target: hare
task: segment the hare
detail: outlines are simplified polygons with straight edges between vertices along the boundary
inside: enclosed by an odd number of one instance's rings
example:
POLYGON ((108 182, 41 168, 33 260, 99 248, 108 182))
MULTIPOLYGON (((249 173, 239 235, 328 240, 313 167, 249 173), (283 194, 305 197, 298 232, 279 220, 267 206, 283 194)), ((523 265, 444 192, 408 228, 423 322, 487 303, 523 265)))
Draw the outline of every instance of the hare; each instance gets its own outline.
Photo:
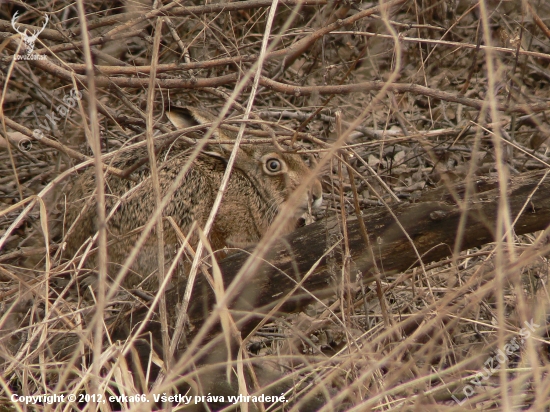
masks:
MULTIPOLYGON (((225 193, 208 238, 213 250, 234 246, 250 245, 259 241, 292 193, 310 171, 299 155, 282 153, 270 144, 240 146, 225 193)), ((138 178, 136 182, 110 175, 106 176, 106 211, 107 216, 120 199, 121 203, 107 223, 108 237, 108 274, 115 275, 138 239, 141 229, 153 214, 155 206, 153 185, 147 161, 131 175, 138 178)), ((214 143, 194 160, 182 183, 175 192, 163 212, 163 217, 171 217, 186 236, 194 222, 203 227, 211 211, 232 147, 214 143)), ((74 230, 68 236, 66 250, 72 257, 85 241, 96 233, 96 206, 92 204, 95 192, 94 170, 87 170, 75 184, 67 197, 68 208, 65 228, 76 222, 74 230)), ((127 287, 141 287, 146 290, 154 291, 157 284, 157 236, 151 232, 122 284, 127 287)), ((188 161, 190 150, 176 144, 157 155, 161 194, 165 194, 179 172, 188 161)), ((167 114, 171 122, 179 129, 216 120, 216 116, 204 109, 187 107, 172 111, 167 114)), ((309 201, 313 207, 319 207, 322 201, 322 186, 316 179, 305 195, 290 225, 284 228, 285 234, 293 230, 299 217, 307 210, 309 201)), ((178 248, 179 242, 173 227, 164 219, 165 262, 171 262, 178 248)), ((122 169, 130 168, 140 160, 147 159, 147 152, 144 148, 121 156, 110 165, 122 169)), ((217 129, 213 135, 220 140, 230 140, 236 138, 228 130, 217 129)), ((195 231, 190 241, 191 247, 195 248, 198 238, 195 231)), ((93 257, 87 266, 93 265, 95 261, 93 257)))

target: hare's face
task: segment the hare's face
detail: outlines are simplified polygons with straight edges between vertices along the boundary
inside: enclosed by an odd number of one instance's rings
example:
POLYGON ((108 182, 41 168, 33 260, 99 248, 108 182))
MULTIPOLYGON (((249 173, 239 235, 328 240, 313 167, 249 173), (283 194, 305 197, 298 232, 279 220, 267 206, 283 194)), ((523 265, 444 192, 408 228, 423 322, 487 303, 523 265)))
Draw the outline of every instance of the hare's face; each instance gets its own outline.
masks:
MULTIPOLYGON (((249 176, 254 178, 256 188, 268 204, 272 218, 278 213, 294 192, 311 172, 299 155, 275 152, 273 146, 262 146, 243 147, 236 166, 249 176)), ((318 208, 322 202, 322 188, 320 183, 316 178, 312 185, 304 191, 298 204, 290 205, 296 218, 302 215, 309 207, 318 208)))
MULTIPOLYGON (((255 232, 258 236, 264 232, 301 184, 311 173, 309 169, 299 155, 279 152, 274 145, 257 144, 239 146, 234 165, 230 184, 225 194, 226 204, 223 211, 227 216, 218 215, 220 221, 243 221, 244 216, 253 216, 255 232), (235 198, 240 200, 235 204, 235 198)), ((206 110, 190 107, 174 109, 168 113, 168 117, 175 126, 181 129, 198 124, 215 123, 218 117, 206 110)), ((319 181, 315 179, 308 189, 303 187, 300 201, 287 205, 296 219, 311 207, 319 207, 322 201, 322 189, 319 181)), ((228 161, 234 148, 233 144, 211 144, 203 156, 214 158, 224 163, 228 161)), ((234 140, 236 136, 231 132, 222 128, 213 131, 212 136, 223 141, 234 140)), ((225 232, 234 232, 234 226, 227 224, 225 232)))

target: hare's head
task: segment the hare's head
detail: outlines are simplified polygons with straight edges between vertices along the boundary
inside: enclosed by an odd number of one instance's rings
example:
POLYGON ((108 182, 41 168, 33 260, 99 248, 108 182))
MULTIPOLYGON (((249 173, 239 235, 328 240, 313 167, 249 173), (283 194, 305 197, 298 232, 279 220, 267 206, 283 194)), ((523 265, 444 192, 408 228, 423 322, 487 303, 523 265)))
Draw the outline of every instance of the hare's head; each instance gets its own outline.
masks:
MULTIPOLYGON (((241 198, 241 204, 249 203, 250 208, 256 208, 268 226, 281 210, 284 205, 302 182, 311 172, 299 154, 285 153, 273 145, 274 144, 246 144, 239 147, 232 174, 233 189, 239 191, 239 183, 242 187, 241 198), (252 187, 255 193, 249 193, 252 187)), ((216 121, 218 117, 203 109, 185 107, 170 111, 167 116, 176 127, 183 128, 198 124, 211 123, 216 121)), ((307 191, 305 189, 300 203, 294 205, 290 205, 296 219, 311 207, 316 208, 322 204, 322 188, 320 183, 316 178, 307 191)), ((231 154, 234 145, 221 142, 235 140, 236 134, 226 129, 219 128, 212 134, 221 143, 211 145, 205 155, 212 156, 227 162, 231 154)), ((229 200, 226 205, 231 208, 229 200)), ((293 219, 292 226, 297 222, 293 219)), ((232 197, 230 192, 227 197, 232 197)))

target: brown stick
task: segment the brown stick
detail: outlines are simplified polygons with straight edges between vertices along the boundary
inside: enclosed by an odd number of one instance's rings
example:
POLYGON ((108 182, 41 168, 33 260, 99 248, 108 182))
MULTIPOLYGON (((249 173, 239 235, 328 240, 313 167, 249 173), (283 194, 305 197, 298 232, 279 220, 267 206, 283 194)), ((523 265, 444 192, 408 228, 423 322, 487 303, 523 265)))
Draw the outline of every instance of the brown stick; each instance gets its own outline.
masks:
MULTIPOLYGON (((185 7, 175 7, 171 4, 168 6, 173 7, 167 14, 171 16, 196 16, 206 14, 236 11, 264 7, 270 7, 272 4, 272 0, 251 0, 239 2, 222 3, 185 7)), ((100 18, 90 20, 87 29, 90 30, 115 24, 120 24, 121 21, 128 21, 135 19, 130 25, 123 27, 125 29, 141 22, 145 20, 165 13, 164 9, 154 10, 146 14, 135 12, 122 13, 100 18)), ((278 2, 282 6, 295 6, 299 4, 303 7, 306 6, 320 6, 326 4, 328 0, 282 0, 278 2)), ((40 35, 41 38, 58 41, 68 40, 70 36, 53 29, 46 28, 40 35)), ((9 32, 14 32, 11 21, 0 20, 0 31, 9 32)), ((35 30, 40 28, 37 26, 18 23, 22 29, 35 30)), ((77 27, 71 30, 71 36, 78 35, 81 33, 81 27, 77 27)))
MULTIPOLYGON (((53 148, 73 159, 83 162, 91 160, 90 158, 56 141, 43 136, 38 141, 46 146, 53 148)), ((34 136, 33 131, 6 117, 3 118, 7 126, 21 133, 34 140, 38 140, 34 136)), ((104 164, 104 169, 108 170, 112 173, 120 177, 127 178, 122 170, 104 164)))
MULTIPOLYGON (((310 95, 315 93, 323 95, 330 94, 348 94, 358 92, 363 92, 377 90, 381 90, 387 83, 382 81, 374 81, 352 84, 328 86, 306 86, 290 85, 281 83, 262 76, 261 84, 277 92, 298 96, 303 95, 310 95)), ((488 104, 485 101, 463 97, 411 83, 393 83, 388 86, 388 90, 403 93, 407 92, 430 97, 446 101, 454 102, 479 109, 488 104)), ((496 104, 497 110, 502 111, 525 113, 531 113, 550 109, 550 105, 546 103, 537 104, 509 106, 505 104, 496 104)))
MULTIPOLYGON (((262 85, 282 93, 296 95, 309 95, 316 93, 323 95, 332 94, 348 94, 376 90, 380 90, 386 83, 382 81, 375 81, 343 85, 329 86, 303 86, 283 84, 262 76, 260 81, 262 85)), ((462 104, 473 108, 480 109, 487 103, 482 100, 467 98, 414 84, 393 83, 389 85, 389 90, 403 93, 407 92, 431 97, 443 100, 462 104)), ((211 78, 195 78, 190 80, 180 79, 157 79, 155 83, 157 87, 169 89, 198 89, 208 87, 217 87, 238 81, 238 74, 230 74, 211 78)), ((104 76, 97 76, 95 80, 98 87, 108 87, 113 84, 120 87, 137 88, 147 87, 149 82, 148 78, 127 78, 121 77, 111 78, 104 76)), ((69 82, 75 77, 79 82, 84 83, 84 76, 75 74, 56 65, 46 60, 37 60, 33 62, 41 69, 69 82)), ((525 113, 530 114, 550 109, 550 105, 546 102, 536 104, 523 104, 510 107, 504 104, 497 104, 497 110, 515 113, 525 113)))
POLYGON ((550 39, 550 30, 545 24, 528 1, 526 1, 525 5, 526 3, 529 12, 532 16, 535 23, 544 34, 550 39))

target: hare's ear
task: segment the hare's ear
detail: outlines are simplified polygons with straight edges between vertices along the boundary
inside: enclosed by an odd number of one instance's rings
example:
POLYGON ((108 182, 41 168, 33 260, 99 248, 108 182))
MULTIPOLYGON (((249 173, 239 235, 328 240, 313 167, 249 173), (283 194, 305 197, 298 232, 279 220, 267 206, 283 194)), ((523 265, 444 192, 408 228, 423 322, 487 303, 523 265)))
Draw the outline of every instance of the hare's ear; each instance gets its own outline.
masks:
POLYGON ((167 116, 174 126, 180 129, 193 126, 200 124, 210 123, 214 122, 218 118, 206 110, 193 107, 185 106, 187 107, 174 107, 166 112, 167 116))
MULTIPOLYGON (((167 117, 174 126, 179 129, 182 129, 206 123, 213 123, 217 120, 217 116, 204 109, 192 107, 178 107, 166 112, 167 117)), ((213 136, 218 139, 227 140, 231 138, 218 129, 213 132, 213 136)))
MULTIPOLYGON (((186 106, 188 107, 178 107, 166 112, 167 117, 174 126, 179 129, 183 129, 201 124, 209 123, 213 123, 219 120, 217 116, 205 109, 186 106)), ((233 145, 217 144, 212 144, 209 146, 211 150, 203 153, 221 159, 226 160, 233 149, 233 145)), ((213 130, 212 136, 219 141, 220 140, 234 140, 235 136, 230 131, 218 129, 213 130)))
POLYGON ((192 116, 191 112, 186 109, 188 108, 172 108, 171 110, 166 112, 166 114, 171 123, 178 129, 183 129, 201 124, 192 116))

